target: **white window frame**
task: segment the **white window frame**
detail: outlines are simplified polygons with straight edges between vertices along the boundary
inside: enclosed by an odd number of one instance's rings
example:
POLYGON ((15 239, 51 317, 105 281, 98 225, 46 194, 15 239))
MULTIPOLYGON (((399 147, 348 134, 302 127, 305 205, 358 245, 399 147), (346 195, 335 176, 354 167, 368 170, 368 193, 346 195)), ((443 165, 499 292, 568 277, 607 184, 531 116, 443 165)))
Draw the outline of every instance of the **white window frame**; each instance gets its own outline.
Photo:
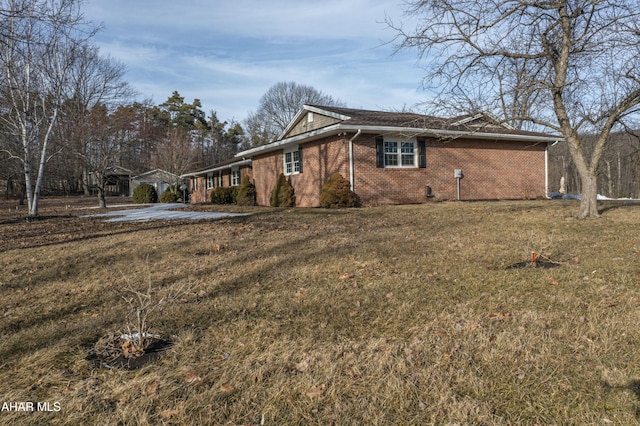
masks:
POLYGON ((194 177, 191 179, 192 183, 192 191, 197 191, 198 189, 198 177, 194 177))
POLYGON ((300 168, 299 147, 295 146, 284 150, 283 153, 283 172, 286 176, 298 174, 300 173, 300 168))
POLYGON ((215 181, 213 173, 209 173, 206 177, 206 188, 207 190, 212 189, 215 187, 215 181))
POLYGON ((383 142, 384 168, 419 168, 418 159, 418 145, 416 139, 402 140, 387 139, 385 138, 383 142), (413 160, 411 164, 403 164, 409 157, 413 160), (406 152, 407 149, 411 149, 411 153, 406 152), (392 159, 394 161, 388 161, 392 159))
POLYGON ((240 172, 239 167, 233 167, 231 170, 231 186, 239 186, 241 181, 240 176, 240 172))

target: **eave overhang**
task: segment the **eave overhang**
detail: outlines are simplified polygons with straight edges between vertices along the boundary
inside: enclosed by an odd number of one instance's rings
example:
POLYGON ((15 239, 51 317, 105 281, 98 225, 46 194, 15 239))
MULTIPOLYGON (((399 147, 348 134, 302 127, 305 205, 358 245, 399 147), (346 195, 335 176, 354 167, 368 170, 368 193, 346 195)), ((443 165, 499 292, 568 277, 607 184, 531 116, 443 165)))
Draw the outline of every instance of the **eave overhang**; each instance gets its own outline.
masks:
POLYGON ((223 170, 230 169, 237 167, 251 164, 251 159, 249 158, 244 159, 230 163, 218 166, 214 166, 210 168, 189 173, 184 174, 179 177, 181 178, 194 177, 196 176, 207 175, 207 174, 223 170))

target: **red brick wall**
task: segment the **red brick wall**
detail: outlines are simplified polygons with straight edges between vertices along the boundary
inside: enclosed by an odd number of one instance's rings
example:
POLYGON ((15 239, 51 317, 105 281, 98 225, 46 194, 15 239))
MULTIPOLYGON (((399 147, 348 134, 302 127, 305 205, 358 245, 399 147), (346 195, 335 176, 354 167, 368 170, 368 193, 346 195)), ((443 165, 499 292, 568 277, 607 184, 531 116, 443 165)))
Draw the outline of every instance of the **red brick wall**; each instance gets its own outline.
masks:
POLYGON ((516 199, 537 197, 545 195, 545 151, 546 143, 534 144, 530 142, 508 142, 484 140, 467 140, 461 139, 444 142, 432 139, 426 139, 427 167, 405 169, 377 168, 375 156, 375 137, 371 135, 364 135, 355 140, 354 155, 356 167, 354 189, 364 203, 369 205, 384 204, 418 203, 426 201, 426 187, 431 186, 435 200, 448 200, 457 199, 457 182, 454 176, 454 169, 462 169, 464 177, 461 181, 461 199, 466 200, 497 199, 516 199))
MULTIPOLYGON (((461 181, 461 200, 498 199, 519 199, 545 196, 545 151, 546 143, 516 142, 459 139, 445 142, 433 139, 426 139, 427 168, 376 168, 375 136, 364 134, 354 140, 354 189, 365 205, 421 203, 426 201, 426 186, 431 186, 434 200, 457 200, 457 189, 454 169, 462 169, 464 177, 461 181)), ((314 207, 319 205, 319 198, 322 186, 332 173, 337 171, 349 179, 348 142, 353 133, 342 138, 332 137, 303 145, 303 173, 290 176, 290 180, 295 189, 297 207, 314 207)), ((273 152, 252 158, 253 174, 257 191, 257 204, 268 206, 270 195, 278 175, 283 172, 283 150, 273 152)))
POLYGON ((283 156, 282 151, 276 151, 274 152, 253 157, 252 162, 253 176, 256 178, 254 184, 256 188, 256 204, 262 206, 270 206, 270 195, 278 176, 283 170, 283 156))
MULTIPOLYGON (((203 176, 198 176, 198 187, 197 191, 194 191, 192 185, 190 188, 192 192, 190 201, 192 204, 207 203, 211 203, 211 195, 212 189, 206 190, 206 174, 203 176)), ((222 171, 222 187, 230 187, 230 179, 231 169, 226 169, 222 171)), ((248 166, 242 166, 240 169, 240 181, 247 175, 252 176, 252 169, 248 166)), ((213 172, 215 187, 218 187, 219 183, 219 177, 220 171, 213 172)))
POLYGON ((190 203, 195 204, 202 203, 205 197, 205 179, 202 177, 192 177, 189 181, 189 188, 191 192, 190 197, 190 203), (194 182, 197 178, 197 190, 194 186, 194 182))
MULTIPOLYGON (((303 145, 302 155, 303 161, 303 173, 288 176, 295 192, 297 207, 315 207, 319 205, 319 200, 322 187, 331 174, 337 171, 341 173, 343 177, 348 178, 348 153, 347 140, 335 136, 303 145)), ((269 205, 270 195, 279 174, 283 172, 283 151, 279 150, 262 156, 257 156, 252 159, 252 166, 256 179, 257 201, 258 205, 269 205)))

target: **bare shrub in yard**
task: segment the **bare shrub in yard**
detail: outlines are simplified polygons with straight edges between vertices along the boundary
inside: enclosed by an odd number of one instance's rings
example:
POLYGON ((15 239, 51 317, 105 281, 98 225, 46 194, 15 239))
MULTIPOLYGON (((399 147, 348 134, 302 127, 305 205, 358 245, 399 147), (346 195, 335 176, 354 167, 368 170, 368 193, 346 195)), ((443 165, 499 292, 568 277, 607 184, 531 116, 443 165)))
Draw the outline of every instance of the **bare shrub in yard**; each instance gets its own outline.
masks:
POLYGON ((522 236, 522 238, 525 242, 526 248, 525 255, 525 259, 530 260, 532 266, 537 266, 535 265, 543 260, 543 259, 552 262, 554 261, 550 258, 553 256, 552 250, 554 235, 546 232, 538 233, 531 231, 530 232, 522 236))
POLYGON ((152 321, 154 316, 162 311, 166 306, 176 302, 180 298, 192 290, 193 284, 187 283, 177 284, 163 291, 153 287, 150 270, 147 263, 147 286, 141 290, 137 290, 129 278, 123 275, 126 284, 123 289, 119 291, 121 299, 125 301, 128 308, 122 333, 112 334, 101 339, 96 343, 95 348, 96 355, 103 360, 112 360, 120 356, 126 359, 134 359, 142 356, 154 340, 161 339, 159 335, 153 333, 152 321))

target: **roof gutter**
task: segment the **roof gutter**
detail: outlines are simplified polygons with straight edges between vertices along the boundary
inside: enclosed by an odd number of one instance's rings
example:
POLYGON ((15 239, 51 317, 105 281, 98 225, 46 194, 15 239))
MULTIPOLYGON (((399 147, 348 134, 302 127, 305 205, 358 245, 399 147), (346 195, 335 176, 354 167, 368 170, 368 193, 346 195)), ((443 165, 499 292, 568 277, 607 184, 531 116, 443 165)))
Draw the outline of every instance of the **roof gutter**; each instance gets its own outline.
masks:
POLYGON ((213 168, 193 172, 180 175, 180 178, 193 177, 210 173, 227 169, 230 169, 237 166, 241 166, 251 164, 251 159, 242 158, 242 159, 235 162, 216 167, 211 167, 213 168))
POLYGON ((349 173, 350 187, 351 191, 354 191, 354 164, 353 145, 353 141, 362 133, 362 129, 358 129, 354 136, 348 140, 349 158, 349 173))

